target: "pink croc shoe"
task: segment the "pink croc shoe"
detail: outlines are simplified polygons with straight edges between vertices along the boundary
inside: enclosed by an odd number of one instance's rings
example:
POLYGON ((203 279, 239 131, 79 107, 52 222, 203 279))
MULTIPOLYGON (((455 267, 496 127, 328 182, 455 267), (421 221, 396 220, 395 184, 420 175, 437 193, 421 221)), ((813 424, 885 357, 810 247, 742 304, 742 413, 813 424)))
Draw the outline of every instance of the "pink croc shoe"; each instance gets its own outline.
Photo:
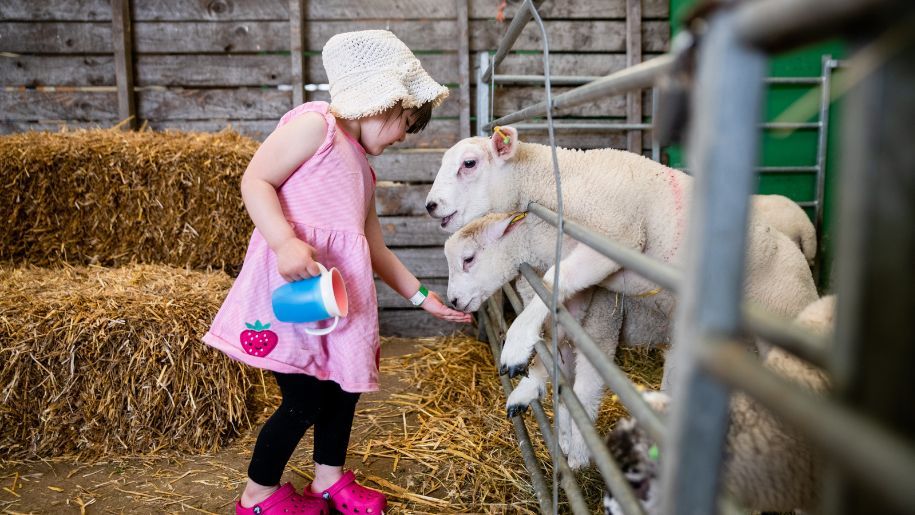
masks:
POLYGON ((297 494, 291 483, 286 483, 265 500, 250 508, 244 508, 238 500, 236 504, 236 515, 266 515, 284 513, 306 515, 329 515, 329 507, 327 501, 319 497, 304 496, 297 494))
POLYGON ((329 502, 332 508, 344 514, 377 515, 382 515, 387 506, 386 497, 380 492, 359 485, 355 480, 355 474, 351 471, 347 471, 336 483, 321 493, 315 493, 311 491, 311 484, 305 487, 304 495, 308 497, 325 499, 329 502))

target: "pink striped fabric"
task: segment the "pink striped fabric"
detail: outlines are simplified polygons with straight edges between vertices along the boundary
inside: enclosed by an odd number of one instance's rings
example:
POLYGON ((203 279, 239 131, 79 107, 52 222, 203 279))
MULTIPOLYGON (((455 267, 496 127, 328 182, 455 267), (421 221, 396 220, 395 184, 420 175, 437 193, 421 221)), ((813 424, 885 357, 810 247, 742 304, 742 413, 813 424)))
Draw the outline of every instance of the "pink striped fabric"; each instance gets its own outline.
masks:
POLYGON ((374 175, 361 145, 338 127, 325 102, 311 102, 299 106, 283 116, 278 127, 307 112, 318 112, 324 115, 328 126, 325 140, 314 156, 300 166, 277 191, 284 214, 298 236, 317 249, 317 260, 328 268, 337 267, 345 279, 349 300, 349 315, 341 319, 336 330, 326 336, 311 336, 302 329, 306 327, 324 327, 328 321, 308 324, 283 323, 274 318, 270 300, 272 292, 286 282, 276 270, 276 257, 257 229, 253 232, 242 269, 203 341, 234 358, 255 367, 286 373, 304 373, 323 380, 331 379, 348 392, 365 392, 378 390, 379 337, 376 296, 368 244, 364 234, 364 225, 369 209, 373 209, 374 175), (258 320, 275 334, 276 346, 270 349, 270 342, 275 336, 261 334, 257 339, 247 324, 254 325, 258 320), (254 356, 252 347, 241 344, 249 339, 269 343, 254 356))

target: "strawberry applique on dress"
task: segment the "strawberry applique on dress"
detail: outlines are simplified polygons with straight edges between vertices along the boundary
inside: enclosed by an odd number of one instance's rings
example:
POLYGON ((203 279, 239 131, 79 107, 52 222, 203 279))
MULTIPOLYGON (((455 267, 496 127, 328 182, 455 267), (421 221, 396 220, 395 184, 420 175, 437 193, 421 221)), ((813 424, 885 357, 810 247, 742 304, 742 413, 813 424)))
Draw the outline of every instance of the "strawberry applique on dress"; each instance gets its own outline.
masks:
POLYGON ((243 349, 250 355, 258 357, 265 357, 275 348, 278 342, 278 337, 275 332, 269 330, 270 324, 262 324, 258 319, 254 324, 244 323, 248 329, 242 332, 240 336, 240 341, 243 349))

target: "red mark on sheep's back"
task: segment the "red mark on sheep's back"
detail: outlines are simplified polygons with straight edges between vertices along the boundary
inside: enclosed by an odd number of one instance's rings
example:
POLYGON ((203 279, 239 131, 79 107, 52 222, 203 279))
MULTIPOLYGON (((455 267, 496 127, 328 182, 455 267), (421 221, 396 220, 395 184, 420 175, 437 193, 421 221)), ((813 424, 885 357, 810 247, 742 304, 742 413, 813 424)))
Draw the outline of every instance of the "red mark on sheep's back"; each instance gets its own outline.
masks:
POLYGON ((677 171, 669 169, 667 178, 670 185, 674 203, 675 211, 676 225, 674 241, 668 252, 664 256, 665 261, 670 262, 679 249, 682 236, 685 231, 685 218, 683 214, 684 203, 683 188, 677 176, 677 171))

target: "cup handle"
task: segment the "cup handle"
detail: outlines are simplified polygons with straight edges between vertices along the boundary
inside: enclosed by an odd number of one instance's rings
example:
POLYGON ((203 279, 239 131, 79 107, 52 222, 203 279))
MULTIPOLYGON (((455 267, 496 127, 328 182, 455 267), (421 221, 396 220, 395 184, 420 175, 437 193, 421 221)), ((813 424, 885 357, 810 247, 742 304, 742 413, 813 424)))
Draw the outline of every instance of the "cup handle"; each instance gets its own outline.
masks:
POLYGON ((326 335, 333 331, 336 327, 339 321, 339 317, 334 317, 334 323, 330 327, 324 328, 315 329, 305 328, 305 332, 311 335, 316 335, 321 336, 326 335))
MULTIPOLYGON (((333 331, 336 327, 339 321, 339 317, 334 317, 334 323, 329 327, 325 328, 321 328, 315 329, 305 328, 305 332, 311 335, 315 335, 320 336, 326 335, 333 331)), ((319 268, 322 274, 329 273, 327 269, 324 265, 319 262, 315 261, 319 268)))

